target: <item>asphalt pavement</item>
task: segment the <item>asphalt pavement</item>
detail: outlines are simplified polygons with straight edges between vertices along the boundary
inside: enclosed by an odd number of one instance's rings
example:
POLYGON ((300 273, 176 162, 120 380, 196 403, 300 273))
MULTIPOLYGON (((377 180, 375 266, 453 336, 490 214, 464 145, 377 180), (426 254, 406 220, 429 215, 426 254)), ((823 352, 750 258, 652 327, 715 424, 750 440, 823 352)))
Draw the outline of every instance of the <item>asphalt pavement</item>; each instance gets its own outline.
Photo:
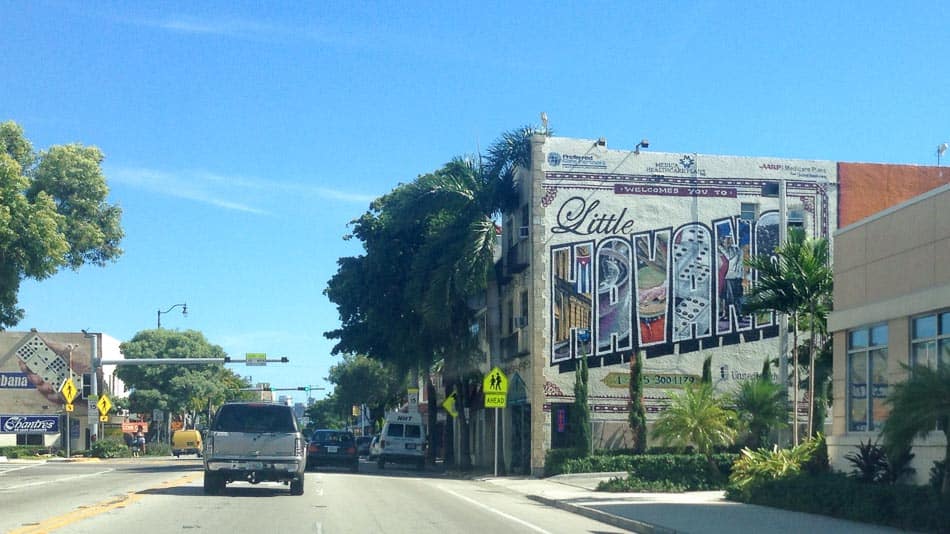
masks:
POLYGON ((526 477, 478 477, 483 481, 523 494, 532 500, 580 514, 632 532, 651 534, 686 533, 730 534, 752 532, 783 533, 819 533, 854 534, 903 532, 896 529, 823 516, 735 502, 726 500, 723 491, 713 491, 674 493, 618 493, 593 491, 600 481, 619 476, 626 476, 626 473, 596 473, 597 474, 561 475, 542 479, 526 477))

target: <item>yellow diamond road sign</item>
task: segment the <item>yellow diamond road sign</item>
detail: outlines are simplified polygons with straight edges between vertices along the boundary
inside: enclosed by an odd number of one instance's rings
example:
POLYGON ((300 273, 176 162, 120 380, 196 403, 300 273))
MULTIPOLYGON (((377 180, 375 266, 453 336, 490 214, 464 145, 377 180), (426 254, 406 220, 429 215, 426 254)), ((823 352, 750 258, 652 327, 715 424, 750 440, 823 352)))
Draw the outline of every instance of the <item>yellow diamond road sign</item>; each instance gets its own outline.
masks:
POLYGON ((64 382, 60 389, 60 391, 68 404, 72 403, 78 393, 77 388, 71 376, 69 376, 64 382))
POLYGON ((103 395, 99 399, 96 405, 101 415, 104 416, 109 412, 113 405, 107 395, 103 395))

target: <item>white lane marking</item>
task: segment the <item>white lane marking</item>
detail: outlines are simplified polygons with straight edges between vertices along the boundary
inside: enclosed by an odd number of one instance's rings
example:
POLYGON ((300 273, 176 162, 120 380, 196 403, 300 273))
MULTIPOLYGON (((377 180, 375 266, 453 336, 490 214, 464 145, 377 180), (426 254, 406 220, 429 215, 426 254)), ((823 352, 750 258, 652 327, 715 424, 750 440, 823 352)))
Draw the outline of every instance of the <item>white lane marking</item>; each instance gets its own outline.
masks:
POLYGON ((439 489, 456 497, 470 503, 524 526, 542 534, 551 534, 550 532, 542 528, 506 513, 494 509, 482 503, 453 491, 443 486, 439 486, 439 489))
POLYGON ((88 477, 100 475, 114 471, 114 469, 107 469, 102 471, 67 477, 51 480, 45 480, 0 488, 0 491, 15 490, 23 488, 63 482, 80 479, 88 477))
POLYGON ((17 467, 6 468, 6 464, 0 472, 0 477, 6 473, 16 471, 33 467, 44 464, 38 463, 34 463, 32 464, 28 464, 17 467))

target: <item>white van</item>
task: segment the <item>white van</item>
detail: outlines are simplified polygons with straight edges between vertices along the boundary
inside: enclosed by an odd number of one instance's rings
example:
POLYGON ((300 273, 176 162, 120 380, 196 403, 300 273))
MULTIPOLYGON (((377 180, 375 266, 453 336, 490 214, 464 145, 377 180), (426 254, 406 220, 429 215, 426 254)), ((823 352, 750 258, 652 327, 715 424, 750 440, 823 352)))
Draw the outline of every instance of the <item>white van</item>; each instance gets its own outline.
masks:
POLYGON ((419 470, 423 470, 425 466, 425 457, 426 435, 421 415, 415 412, 409 413, 396 412, 388 415, 379 438, 379 454, 377 460, 379 468, 383 469, 386 463, 414 463, 419 470))

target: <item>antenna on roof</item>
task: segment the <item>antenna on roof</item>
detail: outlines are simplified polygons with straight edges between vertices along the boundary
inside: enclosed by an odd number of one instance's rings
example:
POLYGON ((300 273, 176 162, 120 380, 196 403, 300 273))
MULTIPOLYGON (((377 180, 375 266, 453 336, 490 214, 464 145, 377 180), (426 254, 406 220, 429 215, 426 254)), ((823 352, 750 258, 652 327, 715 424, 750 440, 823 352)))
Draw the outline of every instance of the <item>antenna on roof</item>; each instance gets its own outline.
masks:
POLYGON ((543 134, 547 136, 548 130, 548 118, 546 112, 541 111, 543 112, 540 113, 540 117, 542 125, 543 134))
POLYGON ((950 147, 950 143, 945 142, 937 146, 937 166, 940 167, 940 159, 943 154, 947 151, 948 147, 950 147))

